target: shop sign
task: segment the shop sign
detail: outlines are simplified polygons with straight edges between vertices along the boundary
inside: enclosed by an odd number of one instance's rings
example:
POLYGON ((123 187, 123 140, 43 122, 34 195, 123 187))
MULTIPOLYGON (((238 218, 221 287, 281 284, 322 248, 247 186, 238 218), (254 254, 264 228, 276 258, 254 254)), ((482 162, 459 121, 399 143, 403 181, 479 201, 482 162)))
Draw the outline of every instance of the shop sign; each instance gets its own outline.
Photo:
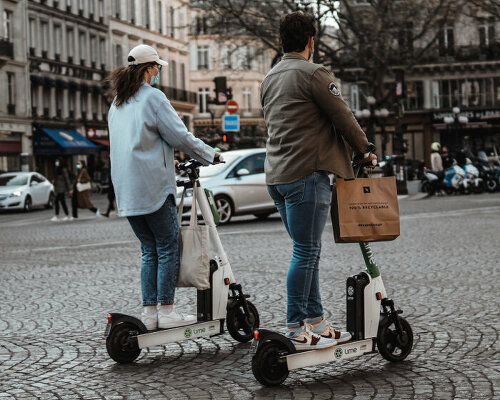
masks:
MULTIPOLYGON (((478 122, 483 121, 489 117, 500 117, 500 109, 488 109, 484 110, 467 110, 461 111, 459 115, 462 116, 467 117, 469 122, 478 122)), ((433 112, 432 117, 433 123, 444 123, 444 118, 447 117, 455 118, 454 112, 433 112)))

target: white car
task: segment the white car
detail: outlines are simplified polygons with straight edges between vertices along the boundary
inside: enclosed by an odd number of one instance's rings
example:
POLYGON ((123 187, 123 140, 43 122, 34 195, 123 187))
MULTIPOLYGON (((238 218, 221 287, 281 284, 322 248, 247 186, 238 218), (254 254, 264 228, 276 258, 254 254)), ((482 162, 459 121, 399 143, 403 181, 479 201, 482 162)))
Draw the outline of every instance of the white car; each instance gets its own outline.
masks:
MULTIPOLYGON (((277 211, 274 203, 267 190, 264 171, 265 149, 246 149, 226 152, 222 153, 223 163, 200 168, 200 181, 203 188, 209 189, 213 192, 215 201, 220 217, 220 223, 224 224, 229 222, 233 216, 238 215, 252 214, 259 218, 264 219, 277 211)), ((192 189, 188 189, 183 208, 183 216, 188 216, 191 208, 192 189)), ((177 204, 179 204, 184 187, 177 187, 177 204)))
POLYGON ((27 212, 36 206, 44 206, 47 208, 53 208, 55 196, 53 186, 45 177, 38 173, 34 172, 13 172, 9 173, 0 174, 0 210, 11 209, 23 209, 27 212))

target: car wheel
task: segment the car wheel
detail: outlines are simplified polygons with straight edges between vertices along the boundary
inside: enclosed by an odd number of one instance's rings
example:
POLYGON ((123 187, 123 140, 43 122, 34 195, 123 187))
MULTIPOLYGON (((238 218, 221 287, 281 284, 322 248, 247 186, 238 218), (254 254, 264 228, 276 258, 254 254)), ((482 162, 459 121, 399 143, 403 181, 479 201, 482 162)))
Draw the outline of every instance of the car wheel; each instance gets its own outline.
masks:
POLYGON ((32 208, 32 201, 30 195, 26 196, 23 209, 24 209, 25 212, 30 212, 32 208))
POLYGON ((53 192, 51 192, 49 196, 47 204, 45 206, 46 209, 52 209, 54 206, 55 196, 53 192))
POLYGON ((233 215, 234 211, 234 207, 230 198, 224 195, 215 196, 215 202, 220 218, 220 225, 225 224, 229 222, 233 215))

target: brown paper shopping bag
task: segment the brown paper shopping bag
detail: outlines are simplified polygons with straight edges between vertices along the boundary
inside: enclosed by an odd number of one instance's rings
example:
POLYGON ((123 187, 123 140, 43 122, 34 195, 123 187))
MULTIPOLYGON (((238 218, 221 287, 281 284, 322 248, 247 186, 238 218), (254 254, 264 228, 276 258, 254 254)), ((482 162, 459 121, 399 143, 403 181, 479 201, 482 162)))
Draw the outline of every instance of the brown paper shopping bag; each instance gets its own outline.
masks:
POLYGON ((335 242, 340 243, 387 241, 396 239, 400 234, 399 210, 397 196, 395 177, 385 177, 381 178, 359 178, 352 180, 337 179, 332 194, 331 213, 335 242))

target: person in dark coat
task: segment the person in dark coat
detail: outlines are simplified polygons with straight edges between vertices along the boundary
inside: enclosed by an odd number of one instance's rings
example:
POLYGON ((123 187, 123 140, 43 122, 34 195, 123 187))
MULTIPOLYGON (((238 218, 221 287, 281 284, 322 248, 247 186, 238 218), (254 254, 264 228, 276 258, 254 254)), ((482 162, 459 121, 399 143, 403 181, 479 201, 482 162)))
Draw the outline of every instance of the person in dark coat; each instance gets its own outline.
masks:
POLYGON ((68 208, 65 199, 65 195, 69 192, 71 187, 67 169, 66 168, 59 159, 56 159, 55 164, 56 168, 56 172, 54 180, 52 182, 54 186, 54 190, 56 195, 55 202, 55 216, 50 220, 56 222, 61 220, 59 217, 60 207, 61 205, 66 216, 61 221, 67 221, 73 219, 69 215, 68 208))
POLYGON ((78 208, 84 209, 88 209, 96 214, 97 218, 101 216, 100 211, 92 203, 90 199, 90 190, 88 189, 83 190, 79 185, 90 183, 90 177, 86 169, 85 162, 81 159, 76 166, 78 173, 77 177, 74 183, 72 193, 71 191, 72 199, 72 210, 73 218, 78 218, 78 208))

